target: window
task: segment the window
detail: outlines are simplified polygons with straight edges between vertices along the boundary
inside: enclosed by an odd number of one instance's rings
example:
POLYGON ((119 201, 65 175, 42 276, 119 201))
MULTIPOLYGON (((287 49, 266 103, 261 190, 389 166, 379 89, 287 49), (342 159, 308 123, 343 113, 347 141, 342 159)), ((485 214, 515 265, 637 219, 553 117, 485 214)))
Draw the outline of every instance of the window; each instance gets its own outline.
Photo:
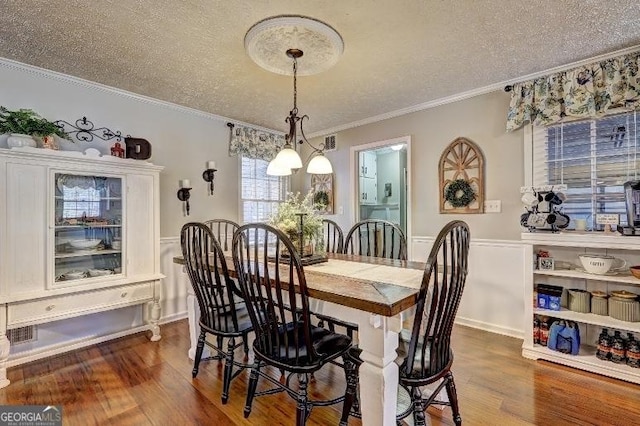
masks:
POLYGON ((266 173, 268 162, 264 160, 247 158, 243 156, 241 159, 241 201, 242 223, 261 222, 267 220, 269 216, 277 205, 285 199, 289 181, 287 177, 269 176, 266 173))
POLYGON ((85 189, 74 187, 75 188, 62 187, 63 193, 62 197, 64 205, 63 212, 63 219, 73 218, 78 219, 85 217, 101 217, 100 200, 100 192, 94 188, 89 188, 85 189))
POLYGON ((638 179, 637 169, 639 165, 640 144, 637 126, 638 113, 628 112, 595 119, 563 123, 543 128, 533 127, 533 185, 547 185, 566 184, 568 188, 565 194, 567 198, 563 205, 563 211, 573 219, 584 218, 595 227, 595 214, 606 213, 620 214, 620 223, 627 224, 623 184, 628 181, 638 179))

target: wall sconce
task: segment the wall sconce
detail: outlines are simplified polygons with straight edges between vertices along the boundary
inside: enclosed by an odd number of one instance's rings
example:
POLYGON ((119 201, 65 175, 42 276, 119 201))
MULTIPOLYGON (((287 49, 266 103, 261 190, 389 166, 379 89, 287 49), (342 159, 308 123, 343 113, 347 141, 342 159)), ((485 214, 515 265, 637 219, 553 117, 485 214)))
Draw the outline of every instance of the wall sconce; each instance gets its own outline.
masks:
POLYGON ((191 187, 189 179, 183 179, 179 181, 179 185, 180 189, 178 190, 177 195, 178 199, 183 202, 183 211, 185 216, 188 216, 190 212, 190 207, 189 203, 190 193, 191 187))
POLYGON ((214 191, 214 184, 215 172, 217 171, 215 161, 207 161, 206 164, 206 169, 203 173, 202 176, 204 180, 210 184, 209 191, 210 195, 213 195, 214 191))

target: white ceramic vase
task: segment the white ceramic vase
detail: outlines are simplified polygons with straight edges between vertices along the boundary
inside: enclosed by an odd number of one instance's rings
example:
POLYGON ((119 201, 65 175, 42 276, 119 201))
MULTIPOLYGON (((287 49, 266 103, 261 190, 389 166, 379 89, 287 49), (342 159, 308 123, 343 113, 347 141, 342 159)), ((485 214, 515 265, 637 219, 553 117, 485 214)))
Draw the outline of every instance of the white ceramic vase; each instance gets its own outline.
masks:
POLYGON ((12 133, 7 139, 7 144, 9 148, 20 147, 37 147, 37 144, 35 140, 32 136, 24 134, 20 134, 12 133))

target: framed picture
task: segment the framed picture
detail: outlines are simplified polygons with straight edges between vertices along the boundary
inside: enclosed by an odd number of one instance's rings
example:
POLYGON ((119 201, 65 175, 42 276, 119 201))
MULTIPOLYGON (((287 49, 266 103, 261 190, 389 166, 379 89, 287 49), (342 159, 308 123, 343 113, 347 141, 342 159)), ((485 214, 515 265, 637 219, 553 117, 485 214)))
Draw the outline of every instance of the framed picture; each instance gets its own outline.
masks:
POLYGON ((313 201, 317 208, 319 213, 324 214, 334 214, 334 204, 333 181, 333 174, 311 174, 311 189, 313 196, 313 201))
POLYGON ((538 260, 538 269, 541 270, 554 270, 554 259, 549 257, 540 257, 538 260))

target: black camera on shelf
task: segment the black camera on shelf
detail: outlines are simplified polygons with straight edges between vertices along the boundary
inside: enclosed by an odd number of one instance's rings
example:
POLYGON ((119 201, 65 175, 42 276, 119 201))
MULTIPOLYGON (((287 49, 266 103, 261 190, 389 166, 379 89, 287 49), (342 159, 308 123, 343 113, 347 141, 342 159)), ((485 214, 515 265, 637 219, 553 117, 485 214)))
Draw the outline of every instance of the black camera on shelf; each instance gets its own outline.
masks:
POLYGON ((544 191, 534 192, 525 192, 522 197, 522 201, 527 211, 520 216, 520 224, 531 232, 538 231, 547 231, 556 232, 569 226, 570 217, 562 212, 560 205, 566 200, 566 196, 562 192, 544 191))

